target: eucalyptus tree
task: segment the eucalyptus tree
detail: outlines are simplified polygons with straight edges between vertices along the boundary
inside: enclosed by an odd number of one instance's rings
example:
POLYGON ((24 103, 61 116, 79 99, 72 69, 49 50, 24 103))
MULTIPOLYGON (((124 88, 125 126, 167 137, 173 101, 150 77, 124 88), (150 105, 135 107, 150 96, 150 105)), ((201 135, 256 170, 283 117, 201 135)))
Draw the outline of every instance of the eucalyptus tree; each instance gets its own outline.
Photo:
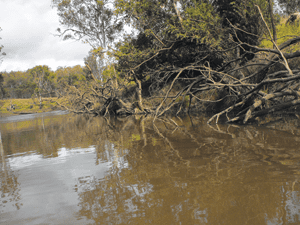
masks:
POLYGON ((101 55, 105 53, 108 47, 113 44, 113 42, 118 36, 118 32, 122 31, 123 23, 114 13, 114 5, 112 1, 108 0, 52 0, 53 6, 57 8, 59 18, 60 26, 57 30, 59 34, 64 40, 71 39, 80 40, 91 45, 95 53, 101 55))

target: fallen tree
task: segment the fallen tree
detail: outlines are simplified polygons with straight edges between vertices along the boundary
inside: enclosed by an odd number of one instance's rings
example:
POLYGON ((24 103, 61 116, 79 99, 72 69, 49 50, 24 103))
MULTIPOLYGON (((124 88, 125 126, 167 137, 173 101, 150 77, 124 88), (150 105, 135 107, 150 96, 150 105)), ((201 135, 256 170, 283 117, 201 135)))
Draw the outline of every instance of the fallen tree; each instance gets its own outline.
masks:
MULTIPOLYGON (((297 65, 290 66, 291 62, 299 60, 300 52, 291 48, 300 42, 300 37, 291 38, 278 46, 270 31, 259 7, 257 7, 261 20, 262 26, 256 26, 252 34, 251 28, 247 27, 247 13, 244 18, 246 22, 233 24, 229 19, 224 28, 219 27, 220 21, 215 21, 213 17, 206 22, 205 28, 197 28, 197 23, 192 24, 190 17, 195 14, 187 13, 184 18, 177 9, 175 14, 160 14, 166 17, 173 16, 174 22, 177 17, 175 31, 169 31, 168 24, 163 21, 159 24, 138 16, 134 8, 131 15, 139 24, 141 32, 135 37, 126 42, 121 43, 113 54, 118 60, 113 71, 105 81, 96 79, 90 69, 90 80, 84 84, 76 87, 67 85, 63 93, 58 93, 66 100, 61 105, 72 112, 79 113, 89 113, 102 116, 113 115, 154 114, 155 118, 160 117, 170 112, 178 114, 182 112, 201 111, 214 113, 207 123, 223 121, 230 123, 248 123, 259 117, 271 113, 289 109, 300 104, 299 95, 299 87, 300 71, 297 65), (258 47, 259 39, 267 36, 262 34, 261 30, 266 32, 274 47, 270 48, 258 47), (171 37, 173 32, 183 32, 185 37, 171 37), (198 33, 211 35, 204 38, 194 38, 198 33), (222 34, 218 35, 218 29, 222 29, 222 34), (208 32, 208 28, 213 28, 213 32, 208 32), (166 34, 162 34, 162 29, 166 29, 166 34), (213 43, 209 38, 215 40, 218 44, 213 43), (144 30, 151 25, 153 29, 144 30), (188 33, 191 29, 195 33, 188 33)), ((195 3, 192 9, 205 15, 207 9, 195 3)), ((252 14, 252 24, 258 23, 257 15, 252 14)), ((158 5, 155 12, 162 10, 169 13, 164 7, 158 5)), ((170 4, 171 9, 175 4, 170 4)))
MULTIPOLYGON (((283 49, 300 42, 300 36, 286 42, 279 46, 279 50, 255 48, 255 58, 242 66, 234 69, 225 69, 213 70, 211 67, 202 65, 193 65, 168 71, 156 84, 158 88, 163 95, 157 92, 146 96, 142 96, 142 83, 137 81, 135 86, 129 87, 120 84, 114 85, 113 78, 104 83, 100 82, 94 78, 90 84, 84 88, 78 88, 71 86, 66 88, 64 96, 70 106, 63 106, 72 112, 79 113, 90 113, 105 116, 109 114, 121 115, 142 114, 153 114, 157 117, 161 116, 175 108, 177 113, 186 110, 195 110, 199 109, 199 105, 206 107, 210 106, 215 107, 214 111, 220 110, 209 119, 208 123, 214 122, 218 123, 220 117, 224 117, 226 122, 234 123, 238 122, 247 123, 257 117, 281 110, 286 110, 300 104, 300 94, 299 90, 300 70, 292 70, 288 67, 284 70, 267 73, 273 67, 284 61, 288 61, 292 59, 300 56, 300 52, 298 51, 291 53, 282 53, 283 49), (237 78, 236 73, 244 73, 246 67, 248 72, 256 68, 253 73, 237 78), (196 77, 179 76, 183 73, 188 72, 199 73, 196 77), (176 74, 171 83, 167 83, 168 76, 176 74), (143 102, 151 102, 152 106, 148 108, 143 106, 143 102), (155 106, 152 99, 160 99, 155 106), (175 87, 177 83, 181 88, 175 87), (159 86, 164 81, 165 85, 159 86), (266 55, 260 54, 263 52, 268 54, 266 55)), ((226 68, 232 68, 234 61, 226 63, 226 68)))

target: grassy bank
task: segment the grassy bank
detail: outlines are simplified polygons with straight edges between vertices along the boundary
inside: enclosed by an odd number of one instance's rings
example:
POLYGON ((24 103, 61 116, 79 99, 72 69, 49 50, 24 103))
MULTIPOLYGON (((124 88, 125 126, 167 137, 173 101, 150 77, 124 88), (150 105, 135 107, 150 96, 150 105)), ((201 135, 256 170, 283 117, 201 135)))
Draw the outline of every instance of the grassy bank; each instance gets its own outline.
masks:
POLYGON ((41 108, 39 102, 35 99, 8 99, 0 100, 0 115, 3 116, 8 116, 17 114, 34 113, 47 112, 60 109, 60 108, 55 101, 59 101, 59 99, 55 98, 43 98, 42 104, 41 108), (13 109, 11 109, 11 105, 13 105, 13 109))

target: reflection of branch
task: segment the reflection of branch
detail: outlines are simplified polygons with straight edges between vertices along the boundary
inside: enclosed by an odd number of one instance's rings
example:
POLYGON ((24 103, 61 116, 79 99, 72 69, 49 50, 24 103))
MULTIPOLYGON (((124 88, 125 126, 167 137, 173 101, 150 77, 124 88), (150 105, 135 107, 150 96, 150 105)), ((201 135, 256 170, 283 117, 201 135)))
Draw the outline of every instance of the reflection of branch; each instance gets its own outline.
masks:
POLYGON ((57 101, 54 101, 56 104, 65 109, 71 112, 76 113, 84 113, 84 111, 79 111, 68 108, 67 106, 62 104, 57 101))
POLYGON ((217 128, 216 130, 213 126, 212 126, 209 124, 207 124, 210 128, 219 133, 224 134, 228 134, 225 132, 220 130, 219 126, 216 124, 215 124, 217 128))
POLYGON ((293 182, 292 187, 292 193, 294 191, 294 187, 296 183, 297 181, 298 183, 298 178, 293 182))
POLYGON ((154 129, 158 135, 164 139, 168 144, 170 147, 176 154, 181 161, 185 161, 187 160, 182 160, 184 159, 180 156, 179 151, 174 148, 172 144, 167 137, 163 136, 159 130, 156 126, 154 122, 152 124, 154 125, 152 126, 156 129, 154 129))
POLYGON ((3 167, 2 168, 4 171, 6 186, 7 184, 7 177, 8 177, 6 165, 5 155, 2 142, 1 131, 0 133, 0 151, 2 162, 3 167))
POLYGON ((236 138, 236 135, 233 133, 229 132, 229 128, 231 127, 240 128, 239 126, 231 124, 227 125, 227 127, 226 131, 221 130, 218 124, 215 124, 216 128, 215 129, 212 125, 208 124, 209 127, 215 131, 222 134, 226 134, 231 136, 232 138, 236 138))
POLYGON ((106 117, 102 117, 104 118, 106 122, 108 127, 109 127, 113 130, 115 130, 115 126, 111 125, 110 120, 106 117))
POLYGON ((142 132, 144 143, 144 144, 143 148, 147 146, 147 137, 145 131, 145 117, 142 117, 141 122, 140 120, 140 124, 142 132))

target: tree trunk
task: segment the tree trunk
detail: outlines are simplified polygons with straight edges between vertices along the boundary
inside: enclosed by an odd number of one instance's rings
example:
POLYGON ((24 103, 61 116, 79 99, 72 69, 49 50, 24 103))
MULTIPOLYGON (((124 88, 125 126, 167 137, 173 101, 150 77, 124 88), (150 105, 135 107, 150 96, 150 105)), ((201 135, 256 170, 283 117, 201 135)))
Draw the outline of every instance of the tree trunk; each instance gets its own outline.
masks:
MULTIPOLYGON (((273 32, 273 39, 276 44, 277 41, 277 36, 276 29, 274 21, 273 11, 273 7, 271 1, 272 0, 268 0, 269 6, 269 10, 271 21, 272 28, 273 32)), ((275 48, 275 46, 272 47, 275 48)))
POLYGON ((178 9, 176 3, 177 5, 177 0, 173 0, 173 5, 176 13, 179 19, 181 26, 183 26, 183 23, 182 25, 183 20, 178 9))
POLYGON ((138 86, 136 90, 138 101, 138 107, 143 113, 144 111, 144 109, 142 101, 142 88, 141 81, 137 78, 135 74, 134 75, 135 81, 138 86))

